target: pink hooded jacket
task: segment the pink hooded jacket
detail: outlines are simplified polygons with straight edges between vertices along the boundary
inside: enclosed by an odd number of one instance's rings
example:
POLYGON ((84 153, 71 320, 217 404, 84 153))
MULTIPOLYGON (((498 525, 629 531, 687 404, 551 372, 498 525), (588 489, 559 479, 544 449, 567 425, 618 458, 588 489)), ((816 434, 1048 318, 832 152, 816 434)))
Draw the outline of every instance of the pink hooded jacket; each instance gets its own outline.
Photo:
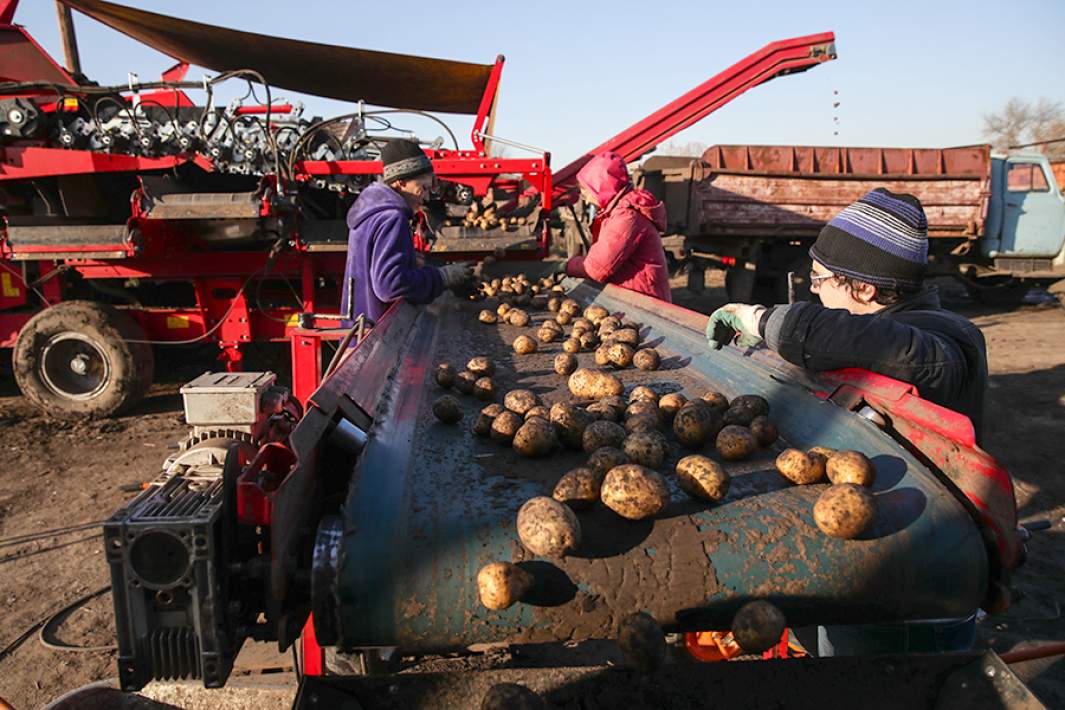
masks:
POLYGON ((588 278, 646 294, 672 303, 665 255, 660 236, 666 226, 665 206, 646 190, 634 188, 624 161, 617 153, 605 152, 593 157, 578 173, 577 181, 594 194, 601 205, 592 224, 592 244, 586 256, 573 257, 566 263, 566 273, 571 276, 588 278))

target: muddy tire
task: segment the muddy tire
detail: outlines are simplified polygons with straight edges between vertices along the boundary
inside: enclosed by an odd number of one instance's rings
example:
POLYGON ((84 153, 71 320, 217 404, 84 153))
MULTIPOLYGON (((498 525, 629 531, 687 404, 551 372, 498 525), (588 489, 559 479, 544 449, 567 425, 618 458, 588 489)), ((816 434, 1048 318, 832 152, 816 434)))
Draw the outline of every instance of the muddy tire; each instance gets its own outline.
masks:
POLYGON ((48 308, 35 316, 21 329, 12 355, 15 380, 23 394, 36 406, 53 417, 68 420, 105 417, 127 410, 142 398, 152 383, 154 367, 153 353, 149 345, 133 341, 146 339, 143 330, 131 317, 109 306, 88 301, 67 301, 48 308))

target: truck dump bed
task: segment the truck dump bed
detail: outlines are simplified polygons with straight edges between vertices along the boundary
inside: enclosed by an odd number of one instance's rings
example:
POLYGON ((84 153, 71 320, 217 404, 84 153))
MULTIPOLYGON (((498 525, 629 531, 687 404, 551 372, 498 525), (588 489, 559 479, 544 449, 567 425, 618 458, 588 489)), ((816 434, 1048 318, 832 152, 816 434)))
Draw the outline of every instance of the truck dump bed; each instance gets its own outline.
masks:
POLYGON ((929 221, 929 237, 975 238, 983 234, 991 190, 990 146, 982 145, 941 149, 864 147, 719 145, 708 148, 700 159, 683 160, 667 156, 651 158, 642 167, 644 183, 667 204, 669 230, 693 236, 777 236, 795 238, 815 237, 823 225, 848 204, 875 187, 913 194, 921 200, 929 221))

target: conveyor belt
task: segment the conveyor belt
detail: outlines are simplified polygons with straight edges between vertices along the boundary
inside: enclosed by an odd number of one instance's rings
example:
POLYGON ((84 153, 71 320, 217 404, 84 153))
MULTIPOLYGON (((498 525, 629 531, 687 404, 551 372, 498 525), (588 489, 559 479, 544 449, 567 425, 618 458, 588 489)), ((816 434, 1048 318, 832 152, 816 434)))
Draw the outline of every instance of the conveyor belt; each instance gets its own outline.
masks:
MULTIPOLYGON (((561 474, 586 460, 584 454, 566 451, 541 460, 523 459, 508 448, 473 435, 468 427, 483 403, 461 395, 466 416, 459 426, 437 423, 429 408, 438 394, 432 371, 443 360, 460 369, 475 354, 494 358, 500 394, 520 386, 538 392, 547 404, 570 398, 564 381, 550 365, 561 344, 548 344, 533 356, 514 356, 509 344, 521 332, 532 334, 547 313, 537 313, 530 328, 479 324, 475 315, 482 306, 444 298, 414 319, 400 361, 376 414, 372 438, 357 467, 345 506, 346 528, 338 586, 341 647, 386 644, 427 649, 503 640, 535 642, 612 636, 621 617, 645 609, 669 629, 726 628, 737 607, 752 597, 771 598, 784 610, 791 625, 964 616, 974 611, 986 586, 987 564, 979 533, 962 507, 908 453, 868 422, 816 398, 733 348, 710 354, 700 331, 705 318, 609 287, 602 292, 582 284, 572 292, 584 304, 594 300, 646 326, 645 339, 665 356, 662 370, 650 374, 629 369, 619 373, 627 388, 646 383, 661 392, 681 389, 690 398, 712 388, 730 395, 760 393, 771 401, 772 416, 791 445, 862 449, 879 469, 876 489, 880 512, 874 528, 863 540, 843 541, 827 538, 812 523, 811 508, 824 486, 790 487, 772 469, 772 460, 784 441, 749 462, 727 466, 734 479, 728 498, 717 506, 693 501, 677 488, 671 471, 682 450, 675 445, 662 469, 672 490, 672 502, 654 521, 630 522, 601 507, 579 514, 584 540, 575 554, 559 561, 535 558, 518 543, 514 523, 518 507, 531 496, 548 495, 561 474), (523 603, 492 613, 478 603, 475 574, 484 563, 497 560, 517 561, 536 575, 538 586, 523 603)), ((581 353, 581 365, 592 364, 593 354, 581 353)))

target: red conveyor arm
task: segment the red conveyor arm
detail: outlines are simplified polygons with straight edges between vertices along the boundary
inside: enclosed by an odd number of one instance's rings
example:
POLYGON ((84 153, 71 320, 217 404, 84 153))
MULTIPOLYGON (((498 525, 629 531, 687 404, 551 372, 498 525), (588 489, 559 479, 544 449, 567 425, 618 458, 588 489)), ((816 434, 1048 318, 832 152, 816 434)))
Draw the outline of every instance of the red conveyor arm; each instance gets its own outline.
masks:
POLYGON ((771 43, 728 68, 575 160, 554 174, 554 199, 566 201, 566 197, 575 189, 577 172, 594 155, 604 151, 612 151, 619 154, 628 162, 633 162, 664 141, 700 120, 746 91, 777 76, 804 71, 819 64, 836 58, 834 33, 826 32, 771 43))

